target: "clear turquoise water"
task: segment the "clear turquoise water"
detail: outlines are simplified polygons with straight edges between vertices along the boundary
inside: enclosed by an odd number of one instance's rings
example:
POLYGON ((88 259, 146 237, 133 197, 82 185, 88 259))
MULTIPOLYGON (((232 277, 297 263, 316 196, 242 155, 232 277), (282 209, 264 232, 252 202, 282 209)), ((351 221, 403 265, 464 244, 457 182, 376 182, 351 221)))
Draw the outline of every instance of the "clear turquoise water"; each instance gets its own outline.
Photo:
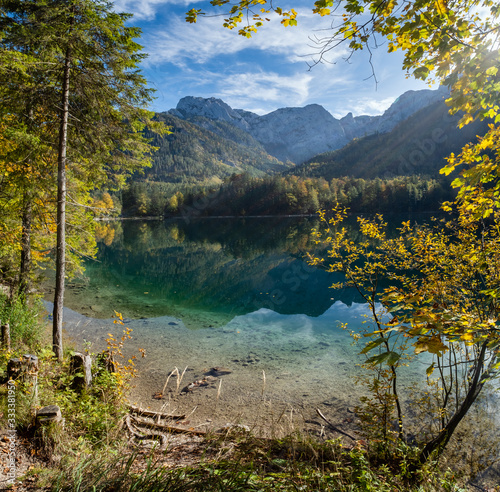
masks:
MULTIPOLYGON (((130 351, 145 348, 149 356, 138 364, 145 383, 136 392, 137 401, 151 405, 151 393, 161 390, 168 374, 174 368, 189 368, 185 380, 194 380, 203 376, 210 367, 221 366, 230 368, 231 374, 224 377, 225 390, 234 397, 238 395, 246 403, 251 399, 259 400, 265 378, 266 394, 285 404, 325 405, 321 408, 345 408, 357 404, 362 388, 354 384, 361 371, 358 365, 363 359, 348 333, 339 326, 347 322, 349 330, 358 330, 370 322, 364 305, 352 290, 334 291, 328 287, 341 277, 310 266, 304 261, 304 252, 314 250, 309 231, 318 224, 314 218, 248 218, 244 219, 200 219, 188 222, 181 220, 112 222, 103 224, 97 259, 87 262, 85 277, 69 283, 66 299, 67 310, 65 316, 67 333, 75 339, 91 341, 95 348, 103 348, 108 332, 119 334, 121 328, 109 320, 115 311, 121 312, 133 333, 130 351)), ((401 375, 401 383, 406 386, 423 379, 428 361, 415 361, 401 375)))

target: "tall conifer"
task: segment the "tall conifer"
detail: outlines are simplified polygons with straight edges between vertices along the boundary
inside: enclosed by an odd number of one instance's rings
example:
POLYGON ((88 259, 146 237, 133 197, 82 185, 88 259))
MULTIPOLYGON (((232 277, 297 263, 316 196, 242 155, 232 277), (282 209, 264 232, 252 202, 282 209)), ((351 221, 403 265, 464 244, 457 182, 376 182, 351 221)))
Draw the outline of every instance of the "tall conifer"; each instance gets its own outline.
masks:
MULTIPOLYGON (((149 154, 152 149, 142 132, 146 123, 160 132, 162 127, 150 123, 151 113, 145 109, 152 98, 152 94, 138 68, 140 61, 145 57, 135 39, 141 34, 138 28, 124 26, 130 15, 112 12, 112 3, 97 0, 0 0, 0 31, 2 35, 2 55, 30 52, 30 78, 42 81, 32 101, 34 111, 41 112, 47 117, 43 124, 47 130, 43 135, 57 156, 58 167, 56 277, 53 324, 53 348, 58 358, 62 359, 62 312, 64 300, 64 282, 68 260, 66 253, 68 247, 73 259, 83 236, 92 231, 91 214, 79 212, 80 224, 68 224, 70 235, 66 236, 66 205, 85 211, 89 201, 89 193, 94 189, 110 183, 119 186, 127 175, 149 164, 149 154)), ((11 97, 8 113, 22 115, 24 108, 11 97)), ((8 77, 9 69, 0 70, 0 78, 8 77)))

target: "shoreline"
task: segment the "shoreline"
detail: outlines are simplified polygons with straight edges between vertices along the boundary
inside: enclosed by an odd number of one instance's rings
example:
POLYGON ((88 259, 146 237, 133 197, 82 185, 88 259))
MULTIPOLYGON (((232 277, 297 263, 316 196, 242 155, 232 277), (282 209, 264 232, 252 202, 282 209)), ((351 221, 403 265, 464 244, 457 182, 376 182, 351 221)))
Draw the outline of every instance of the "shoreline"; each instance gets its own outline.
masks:
POLYGON ((193 214, 189 215, 158 216, 148 216, 140 217, 136 216, 126 217, 95 217, 94 221, 126 221, 131 220, 136 221, 145 220, 149 221, 160 220, 180 219, 188 221, 194 219, 234 219, 257 218, 289 218, 312 217, 317 217, 317 214, 288 214, 280 215, 282 214, 260 215, 225 215, 213 216, 215 215, 208 216, 193 214))
MULTIPOLYGON (((288 353, 266 352, 251 344, 252 335, 241 333, 240 320, 222 327, 198 331, 188 330, 179 318, 167 317, 126 320, 125 326, 133 329, 131 341, 125 343, 125 357, 139 356, 139 348, 146 348, 147 358, 136 360, 138 376, 131 381, 132 387, 129 394, 129 403, 143 408, 175 414, 186 414, 193 429, 216 430, 228 425, 244 425, 261 437, 277 436, 281 437, 296 431, 319 434, 324 431, 325 424, 317 413, 317 408, 333 423, 347 432, 355 432, 355 416, 352 410, 358 399, 356 395, 349 395, 348 377, 337 392, 334 385, 320 381, 327 377, 323 367, 315 369, 321 372, 315 375, 313 365, 308 369, 294 368, 303 357, 301 353, 291 361, 287 361, 288 353), (177 368, 182 377, 171 376, 164 392, 163 390, 169 374, 177 368), (182 391, 194 382, 200 382, 187 391, 182 391), (164 394, 163 399, 154 398, 159 392, 164 394), (219 375, 213 368, 223 369, 219 375), (240 344, 240 333, 245 336, 240 344)), ((75 344, 77 350, 83 350, 84 341, 92 341, 92 351, 106 349, 105 339, 109 331, 118 336, 124 327, 113 324, 113 320, 91 318, 65 307, 64 312, 65 336, 75 344)), ((341 361, 340 369, 345 370, 347 363, 341 361)), ((326 341, 325 346, 317 345, 318 349, 328 349, 326 341)), ((52 306, 45 300, 48 311, 52 306)))
MULTIPOLYGON (((257 218, 309 218, 314 217, 319 218, 318 213, 314 213, 312 214, 280 214, 258 215, 208 215, 192 214, 165 216, 155 216, 105 217, 94 217, 95 221, 152 221, 160 221, 173 219, 177 220, 181 219, 187 221, 195 219, 234 219, 257 218)), ((382 214, 383 216, 400 215, 408 216, 419 215, 424 215, 443 214, 442 210, 436 210, 434 211, 404 212, 386 212, 382 214)), ((347 216, 360 216, 373 215, 376 213, 362 212, 348 212, 347 216)))

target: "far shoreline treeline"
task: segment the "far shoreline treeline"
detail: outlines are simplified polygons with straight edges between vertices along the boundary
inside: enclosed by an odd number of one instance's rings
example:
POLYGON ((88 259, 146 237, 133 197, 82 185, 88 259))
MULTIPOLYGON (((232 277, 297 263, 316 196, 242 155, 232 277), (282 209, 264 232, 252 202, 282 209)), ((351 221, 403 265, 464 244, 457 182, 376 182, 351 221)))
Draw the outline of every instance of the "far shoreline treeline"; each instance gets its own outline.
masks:
MULTIPOLYGON (((122 191, 112 196, 114 207, 105 208, 103 216, 142 217, 169 217, 184 216, 207 217, 239 217, 277 215, 315 215, 319 209, 331 209, 337 204, 347 207, 353 213, 417 213, 439 211, 442 201, 453 200, 455 194, 447 182, 426 176, 403 176, 384 179, 340 178, 334 178, 329 181, 323 178, 306 178, 291 176, 252 177, 246 173, 232 176, 217 185, 200 185, 143 181, 133 181, 122 191)), ((102 194, 96 200, 103 200, 102 194)))

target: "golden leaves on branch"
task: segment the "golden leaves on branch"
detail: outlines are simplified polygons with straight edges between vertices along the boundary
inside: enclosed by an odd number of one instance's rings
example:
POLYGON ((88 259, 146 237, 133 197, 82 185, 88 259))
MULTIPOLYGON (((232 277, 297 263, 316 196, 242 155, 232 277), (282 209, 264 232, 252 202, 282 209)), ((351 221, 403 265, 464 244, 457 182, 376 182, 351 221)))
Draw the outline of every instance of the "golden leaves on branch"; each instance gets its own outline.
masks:
MULTIPOLYGON (((478 222, 460 226, 455 223, 438 222, 434 225, 411 225, 409 221, 403 222, 395 237, 387 238, 386 224, 379 214, 373 218, 358 217, 358 233, 356 243, 349 238, 342 223, 347 214, 346 210, 337 207, 328 216, 324 211, 319 214, 324 228, 313 231, 318 244, 324 245, 327 250, 323 258, 308 254, 309 264, 322 265, 327 271, 344 273, 346 281, 334 283, 333 288, 356 287, 371 306, 379 303, 391 317, 388 321, 378 314, 378 328, 367 334, 371 339, 361 353, 366 353, 379 347, 390 333, 398 333, 413 341, 414 352, 441 356, 449 350, 450 344, 475 345, 487 342, 500 345, 499 319, 500 271, 497 264, 500 257, 500 230, 498 226, 483 230, 478 222)), ((387 351, 386 356, 369 358, 374 363, 393 363, 397 359, 387 351)))

